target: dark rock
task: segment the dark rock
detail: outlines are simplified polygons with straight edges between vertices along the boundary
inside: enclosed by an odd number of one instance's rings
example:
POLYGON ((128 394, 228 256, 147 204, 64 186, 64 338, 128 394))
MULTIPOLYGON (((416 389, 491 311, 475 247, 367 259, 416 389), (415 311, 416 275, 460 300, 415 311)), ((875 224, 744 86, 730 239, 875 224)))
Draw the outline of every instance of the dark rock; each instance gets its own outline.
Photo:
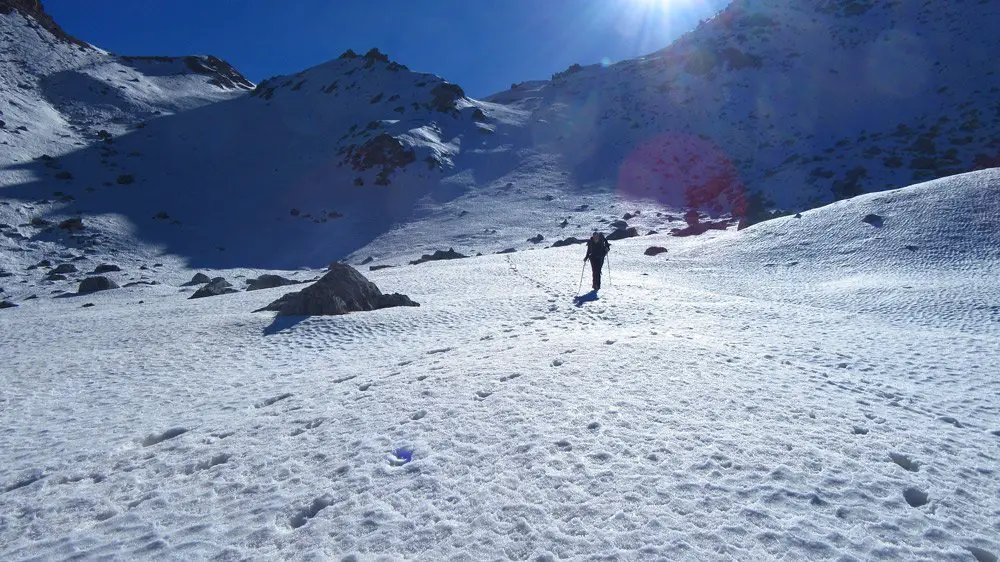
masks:
POLYGON ((884 218, 876 214, 867 214, 861 221, 878 228, 882 227, 884 223, 884 218))
POLYGON ((86 303, 82 305, 81 308, 88 308, 93 307, 96 305, 93 303, 86 303))
POLYGON ((94 269, 93 274, 100 274, 114 272, 119 272, 122 270, 119 266, 112 264, 100 264, 94 269))
POLYGON ((375 259, 371 256, 369 256, 363 260, 360 264, 361 265, 366 265, 372 263, 374 260, 375 259))
POLYGON ((436 250, 433 254, 425 254, 419 259, 409 262, 411 265, 415 265, 429 261, 435 261, 466 258, 467 256, 456 251, 452 248, 447 251, 436 250))
POLYGON ((46 280, 51 281, 62 281, 67 280, 67 276, 50 272, 45 278, 46 280))
POLYGON ((78 290, 78 294, 83 294, 106 290, 120 288, 114 281, 103 276, 96 276, 94 277, 89 277, 81 281, 78 290))
POLYGON ((589 205, 585 204, 581 204, 574 209, 575 211, 580 212, 588 210, 590 208, 589 205))
POLYGON ((569 222, 567 219, 563 219, 559 224, 559 226, 562 228, 566 228, 564 227, 568 226, 569 222))
POLYGON ((71 231, 76 230, 84 230, 85 228, 81 217, 75 217, 63 221, 59 223, 58 228, 63 230, 67 230, 71 231))
POLYGON ((637 230, 635 227, 629 227, 625 229, 618 229, 609 234, 606 238, 611 241, 615 240, 619 240, 627 238, 640 236, 637 230))
POLYGON ((537 244, 543 241, 544 239, 543 235, 539 234, 537 234, 537 235, 533 237, 528 239, 527 241, 534 244, 537 244))
POLYGON ((625 230, 629 228, 627 222, 623 220, 616 220, 609 225, 615 230, 625 230))
POLYGON ((644 255, 649 256, 655 256, 668 251, 666 248, 657 246, 651 246, 644 251, 644 255))
POLYGON ((794 218, 799 219, 801 219, 802 216, 801 213, 796 213, 794 216, 794 218))
POLYGON ((0 271, 0 278, 4 278, 13 276, 13 273, 1 270, 0 271))
POLYGON ((582 244, 586 242, 586 240, 582 240, 572 236, 561 240, 558 240, 552 244, 552 248, 567 246, 571 245, 582 244))
POLYGON ((29 221, 29 225, 37 227, 45 227, 51 225, 51 222, 46 220, 39 217, 34 217, 29 221))
POLYGON ((213 280, 205 274, 199 272, 194 275, 192 279, 188 282, 183 284, 183 286, 188 286, 199 285, 211 282, 213 280))
POLYGON ((11 308, 17 307, 18 305, 7 300, 2 300, 4 301, 0 301, 0 309, 11 308))
POLYGON ((501 250, 496 253, 498 254, 503 254, 514 253, 516 252, 516 248, 506 248, 508 249, 501 250))
POLYGON ((344 264, 336 263, 331 265, 328 272, 316 282, 303 290, 285 295, 258 311, 268 310, 278 312, 278 316, 338 315, 356 311, 367 311, 396 306, 420 306, 404 295, 398 294, 383 295, 376 285, 367 279, 351 266, 344 264))
POLYGON ((369 270, 372 271, 377 271, 383 269, 395 267, 392 265, 384 264, 386 265, 375 265, 369 266, 369 270))
POLYGON ((300 282, 282 277, 277 275, 269 274, 263 274, 257 278, 249 281, 247 291, 266 289, 274 288, 284 286, 299 284, 300 282))
POLYGON ((659 233, 655 230, 650 230, 647 232, 647 236, 658 234, 659 233))
POLYGON ((45 259, 40 261, 36 264, 27 268, 28 270, 44 267, 49 268, 47 267, 52 267, 52 264, 50 260, 45 259))
POLYGON ((238 292, 231 284, 222 277, 216 277, 207 284, 196 291, 189 299, 193 299, 202 298, 234 293, 238 292))

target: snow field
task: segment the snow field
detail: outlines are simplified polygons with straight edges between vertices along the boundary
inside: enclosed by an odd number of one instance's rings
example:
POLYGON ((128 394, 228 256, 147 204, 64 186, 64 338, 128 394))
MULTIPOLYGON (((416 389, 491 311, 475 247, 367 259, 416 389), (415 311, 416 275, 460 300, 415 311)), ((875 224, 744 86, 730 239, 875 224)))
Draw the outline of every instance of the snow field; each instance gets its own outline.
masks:
MULTIPOLYGON (((0 548, 6 557, 329 558, 344 556, 434 559, 481 559, 581 557, 696 559, 985 559, 997 552, 998 488, 996 476, 998 331, 994 316, 984 313, 929 314, 997 296, 995 261, 938 276, 957 267, 937 258, 883 267, 863 251, 840 257, 818 223, 850 225, 875 195, 840 205, 851 222, 829 217, 838 206, 802 216, 798 233, 778 223, 691 240, 657 236, 615 243, 610 281, 597 302, 573 306, 584 248, 575 247, 392 268, 369 274, 384 291, 404 291, 423 306, 336 317, 275 320, 252 312, 289 288, 193 300, 169 285, 42 301, 5 311, 0 345, 10 352, 3 382, 0 548), (813 245, 816 252, 793 267, 797 244, 764 242, 770 230, 813 245), (649 243, 669 247, 659 258, 641 255, 649 243)), ((889 247, 921 231, 920 223, 898 229, 887 211, 882 239, 889 247)), ((952 181, 950 189, 969 188, 980 175, 952 181)), ((979 253, 968 239, 955 253, 979 253)))

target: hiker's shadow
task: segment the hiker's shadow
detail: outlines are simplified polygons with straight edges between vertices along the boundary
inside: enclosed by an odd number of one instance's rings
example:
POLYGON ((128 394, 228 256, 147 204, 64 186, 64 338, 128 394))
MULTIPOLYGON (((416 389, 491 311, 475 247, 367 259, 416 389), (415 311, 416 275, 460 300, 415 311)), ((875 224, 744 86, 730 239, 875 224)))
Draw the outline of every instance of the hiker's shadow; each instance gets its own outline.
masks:
POLYGON ((578 296, 573 299, 577 307, 583 306, 582 305, 587 302, 592 302, 598 300, 598 294, 596 290, 594 290, 582 295, 578 296))

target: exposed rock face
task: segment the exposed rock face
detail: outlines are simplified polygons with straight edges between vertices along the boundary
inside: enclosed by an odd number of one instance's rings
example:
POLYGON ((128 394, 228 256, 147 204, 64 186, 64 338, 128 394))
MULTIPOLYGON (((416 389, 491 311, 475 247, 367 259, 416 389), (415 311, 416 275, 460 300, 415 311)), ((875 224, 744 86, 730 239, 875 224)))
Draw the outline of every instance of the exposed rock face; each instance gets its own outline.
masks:
POLYGON ((222 277, 216 277, 203 287, 194 293, 189 299, 192 299, 208 297, 234 293, 238 292, 231 284, 222 277))
POLYGON ((350 265, 335 263, 324 276, 313 284, 300 291, 288 294, 259 310, 277 311, 279 316, 339 315, 357 311, 367 311, 398 306, 420 306, 405 295, 399 294, 383 294, 374 283, 368 280, 350 265))
POLYGON ((222 89, 233 89, 252 90, 256 86, 227 62, 212 55, 202 56, 168 57, 160 56, 123 56, 118 59, 127 64, 135 62, 155 62, 168 63, 180 60, 194 73, 210 76, 209 83, 222 89))
POLYGON ((104 276, 97 276, 93 277, 89 277, 80 282, 78 293, 83 294, 119 288, 118 284, 104 276))
POLYGON ((51 33, 56 37, 62 40, 88 49, 92 48, 90 45, 68 34, 46 13, 40 0, 0 0, 0 14, 8 14, 14 11, 18 11, 25 16, 33 18, 40 26, 51 33))
POLYGON ((410 262, 411 265, 415 265, 429 261, 433 261, 457 259, 469 257, 456 251, 452 247, 447 251, 436 250, 433 254, 425 254, 420 258, 410 262))
POLYGON ((257 279, 251 280, 247 289, 249 291, 273 288, 284 286, 299 284, 300 282, 282 277, 277 275, 269 274, 262 274, 257 279))

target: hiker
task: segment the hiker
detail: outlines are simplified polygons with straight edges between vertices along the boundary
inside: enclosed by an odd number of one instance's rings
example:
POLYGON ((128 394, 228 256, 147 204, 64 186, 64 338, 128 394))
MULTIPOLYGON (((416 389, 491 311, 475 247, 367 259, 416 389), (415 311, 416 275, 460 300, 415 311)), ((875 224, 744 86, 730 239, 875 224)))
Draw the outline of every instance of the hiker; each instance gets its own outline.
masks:
POLYGON ((590 261, 593 273, 593 282, 592 287, 595 292, 599 290, 601 286, 601 274, 606 256, 610 249, 610 244, 602 233, 595 231, 592 236, 587 242, 587 252, 583 262, 590 261))

